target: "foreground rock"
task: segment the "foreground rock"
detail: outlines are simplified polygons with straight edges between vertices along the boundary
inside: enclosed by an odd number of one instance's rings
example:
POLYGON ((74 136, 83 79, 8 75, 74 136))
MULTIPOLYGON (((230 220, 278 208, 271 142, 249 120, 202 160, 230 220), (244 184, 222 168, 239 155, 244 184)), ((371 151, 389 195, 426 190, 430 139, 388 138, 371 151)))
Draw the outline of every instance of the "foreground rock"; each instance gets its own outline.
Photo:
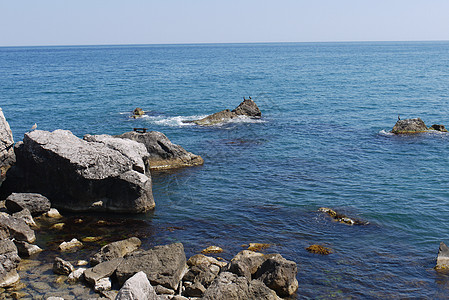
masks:
POLYGON ((47 212, 50 210, 51 204, 49 200, 45 197, 39 194, 31 193, 13 193, 9 196, 8 196, 5 202, 5 205, 10 213, 14 213, 22 211, 24 209, 28 209, 32 215, 36 216, 47 212))
POLYGON ((140 271, 144 271, 152 285, 160 285, 171 289, 176 290, 186 268, 186 259, 183 245, 179 243, 169 245, 163 246, 157 246, 147 251, 129 254, 125 259, 118 267, 116 271, 117 278, 120 284, 122 284, 136 273, 140 271))
POLYGON ((19 276, 16 269, 20 261, 17 251, 16 247, 12 241, 8 239, 1 239, 0 242, 0 287, 6 287, 11 285, 15 283, 19 280, 19 276))
POLYGON ((391 132, 397 134, 406 134, 419 133, 428 131, 428 129, 423 120, 419 118, 414 118, 416 119, 410 119, 398 120, 394 126, 391 132))
POLYGON ((437 258, 437 262, 435 268, 435 269, 440 270, 449 269, 449 248, 445 243, 441 242, 440 245, 438 254, 437 258))
POLYGON ((150 283, 145 273, 140 271, 128 279, 124 284, 117 295, 116 300, 157 300, 158 297, 150 283))
POLYGON ((103 262, 113 260, 111 259, 121 258, 130 253, 138 249, 141 245, 141 241, 136 237, 132 237, 127 239, 111 243, 102 247, 98 253, 97 253, 91 258, 90 263, 93 266, 103 262))
POLYGON ((14 217, 9 215, 5 213, 0 213, 0 238, 9 238, 14 239, 20 241, 24 241, 32 244, 35 240, 35 233, 27 224, 23 219, 14 217))
POLYGON ((110 211, 132 213, 141 213, 154 208, 151 178, 144 174, 134 170, 135 163, 129 157, 101 142, 89 142, 78 138, 69 131, 63 130, 58 130, 51 132, 37 130, 25 134, 23 142, 17 143, 15 150, 17 163, 10 171, 13 175, 8 177, 1 187, 1 195, 6 196, 13 192, 36 192, 46 196, 56 208, 74 211, 110 211))
POLYGON ((231 111, 228 109, 215 113, 206 117, 202 119, 193 121, 195 124, 204 126, 215 125, 223 123, 240 116, 245 116, 255 118, 261 118, 261 111, 253 100, 249 99, 244 99, 244 101, 235 109, 231 111))
POLYGON ((167 169, 191 166, 202 165, 205 161, 199 156, 187 151, 179 145, 174 144, 161 132, 154 131, 143 133, 132 131, 116 136, 120 138, 133 140, 143 144, 146 148, 149 154, 149 156, 146 161, 151 169, 167 169))
POLYGON ((0 184, 2 180, 6 175, 6 171, 14 164, 15 160, 15 156, 13 148, 14 142, 12 132, 9 125, 4 116, 2 109, 0 107, 0 184))

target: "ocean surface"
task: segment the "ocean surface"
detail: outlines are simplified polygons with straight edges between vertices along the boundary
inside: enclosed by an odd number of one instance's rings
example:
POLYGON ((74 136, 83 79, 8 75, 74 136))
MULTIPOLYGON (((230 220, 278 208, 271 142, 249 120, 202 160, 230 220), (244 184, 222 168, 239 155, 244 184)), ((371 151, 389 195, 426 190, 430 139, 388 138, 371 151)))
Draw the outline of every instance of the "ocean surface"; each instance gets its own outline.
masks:
POLYGON ((0 105, 12 129, 15 141, 20 141, 35 122, 40 130, 68 129, 81 138, 85 134, 120 134, 138 126, 163 132, 175 143, 204 158, 204 166, 152 173, 156 210, 152 213, 135 217, 145 234, 144 246, 183 242, 188 257, 211 245, 220 246, 226 251, 220 255, 228 260, 243 249, 242 245, 255 242, 272 244, 265 253, 277 252, 298 264, 298 299, 336 298, 373 299, 425 298, 432 299, 449 298, 449 273, 434 271, 439 242, 449 242, 449 133, 437 133, 397 136, 388 133, 398 119, 421 117, 427 125, 449 123, 449 42, 369 42, 363 43, 305 43, 102 46, 50 47, 0 47, 0 105), (241 119, 219 126, 205 127, 182 123, 228 108, 232 109, 250 95, 262 111, 261 120, 241 119), (335 222, 317 210, 321 207, 330 207, 351 217, 370 222, 365 226, 350 226, 335 222), (334 250, 327 256, 308 253, 305 248, 313 244, 322 244, 334 250), (138 106, 149 113, 141 119, 131 119, 130 114, 138 106))

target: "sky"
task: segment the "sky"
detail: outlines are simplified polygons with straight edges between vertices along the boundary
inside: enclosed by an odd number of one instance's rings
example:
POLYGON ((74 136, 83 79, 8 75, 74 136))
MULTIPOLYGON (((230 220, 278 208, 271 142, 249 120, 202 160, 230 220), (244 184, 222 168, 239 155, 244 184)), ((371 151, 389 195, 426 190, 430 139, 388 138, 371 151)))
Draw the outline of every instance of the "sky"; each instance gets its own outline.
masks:
POLYGON ((216 43, 285 42, 368 41, 410 41, 449 40, 449 0, 271 0, 120 0, 0 0, 0 46, 71 45, 136 44, 216 43))

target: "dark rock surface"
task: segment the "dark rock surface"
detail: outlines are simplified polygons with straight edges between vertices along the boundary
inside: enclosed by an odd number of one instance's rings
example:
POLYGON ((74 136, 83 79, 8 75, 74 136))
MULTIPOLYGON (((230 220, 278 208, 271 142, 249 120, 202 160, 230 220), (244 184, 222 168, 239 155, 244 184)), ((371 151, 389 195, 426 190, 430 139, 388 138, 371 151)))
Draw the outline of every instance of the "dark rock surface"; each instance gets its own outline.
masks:
POLYGON ((213 114, 206 117, 202 119, 193 121, 195 124, 204 126, 221 124, 239 116, 246 116, 254 118, 261 118, 261 111, 253 100, 249 99, 244 99, 244 101, 235 109, 231 111, 227 109, 213 114))
POLYGON ((436 269, 442 270, 445 269, 449 269, 449 248, 445 243, 441 242, 439 248, 439 250, 437 258, 437 262, 435 268, 436 269))
POLYGON ((7 239, 1 239, 0 242, 0 287, 6 287, 11 285, 15 283, 19 280, 19 276, 16 269, 20 261, 20 257, 18 255, 17 248, 11 240, 7 239))
POLYGON ((23 142, 18 142, 15 148, 17 163, 10 171, 14 174, 13 178, 8 177, 1 187, 1 193, 4 197, 13 192, 35 192, 46 196, 55 208, 75 211, 110 211, 132 213, 141 213, 154 208, 151 178, 133 169, 134 163, 126 156, 102 143, 88 142, 78 138, 69 131, 63 130, 58 130, 51 132, 37 130, 25 134, 23 142))
POLYGON ((255 280, 249 281, 244 277, 240 277, 235 274, 228 272, 222 272, 219 276, 204 293, 203 300, 262 300, 260 299, 272 300, 279 299, 274 291, 265 286, 261 281, 255 280))
POLYGON ((13 147, 14 143, 12 132, 8 123, 5 117, 1 108, 0 109, 0 183, 5 176, 7 171, 11 165, 15 164, 15 156, 13 147))
POLYGON ((6 236, 14 239, 20 241, 24 241, 29 243, 33 243, 36 240, 34 231, 29 227, 23 219, 14 217, 9 215, 5 213, 0 213, 0 231, 3 238, 6 233, 6 236))
POLYGON ((394 126, 391 132, 397 134, 408 134, 424 132, 428 131, 428 129, 422 119, 418 118, 413 118, 415 119, 408 119, 398 120, 394 126))
POLYGON ((127 239, 110 243, 110 244, 103 246, 98 253, 94 254, 90 261, 90 265, 94 266, 102 262, 108 261, 117 258, 121 258, 137 249, 141 246, 141 242, 137 237, 132 237, 127 239))
POLYGON ((247 250, 243 250, 236 255, 231 261, 228 267, 228 271, 233 273, 239 276, 243 276, 250 280, 251 280, 253 274, 255 274, 258 269, 267 258, 264 254, 259 253, 247 250))
POLYGON ((28 209, 32 215, 36 216, 45 213, 49 211, 51 207, 50 201, 45 197, 39 194, 31 193, 13 193, 8 196, 5 202, 6 207, 10 213, 14 213, 22 211, 24 209, 28 209))
POLYGON ((428 129, 442 132, 448 132, 448 130, 444 127, 446 126, 438 124, 434 124, 428 129))
POLYGON ((157 300, 158 297, 144 272, 138 272, 127 280, 122 287, 117 295, 116 300, 157 300))
POLYGON ((187 151, 182 147, 171 142, 162 132, 152 131, 144 133, 140 133, 133 131, 116 136, 123 139, 129 139, 143 144, 146 148, 149 154, 149 156, 146 161, 151 169, 167 169, 191 166, 202 165, 205 161, 199 156, 187 151))
POLYGON ((254 278, 260 280, 268 287, 273 290, 281 297, 286 297, 291 295, 297 291, 298 287, 298 282, 296 278, 297 270, 297 266, 295 262, 287 260, 279 254, 273 255, 264 262, 257 271, 254 278))
POLYGON ((157 246, 147 251, 137 253, 128 255, 122 263, 118 267, 116 271, 117 278, 120 284, 122 284, 129 278, 139 271, 144 271, 153 286, 160 285, 171 289, 176 290, 184 272, 186 267, 186 259, 183 245, 179 243, 172 244, 163 246, 157 246))

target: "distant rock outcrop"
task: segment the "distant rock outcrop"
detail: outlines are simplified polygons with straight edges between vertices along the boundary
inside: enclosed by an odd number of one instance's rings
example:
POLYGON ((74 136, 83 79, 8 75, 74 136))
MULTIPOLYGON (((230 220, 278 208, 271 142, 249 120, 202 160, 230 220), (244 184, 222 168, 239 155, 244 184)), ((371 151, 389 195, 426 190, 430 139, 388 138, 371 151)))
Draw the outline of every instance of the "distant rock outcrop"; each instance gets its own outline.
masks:
POLYGON ((0 107, 0 184, 2 180, 6 175, 6 172, 15 161, 15 156, 13 147, 14 143, 12 132, 9 125, 4 116, 2 109, 0 107))
POLYGON ((150 169, 169 169, 190 166, 202 165, 205 161, 199 156, 187 151, 182 147, 172 143, 162 132, 153 131, 142 133, 133 131, 131 132, 127 132, 121 135, 115 136, 124 139, 129 139, 143 144, 146 148, 149 154, 148 158, 146 158, 146 161, 149 165, 150 169))
POLYGON ((397 134, 408 134, 424 132, 428 131, 428 129, 422 119, 418 118, 413 118, 415 119, 408 119, 398 120, 394 126, 391 132, 397 134))
POLYGON ((246 116, 254 118, 261 118, 261 111, 253 100, 249 99, 244 99, 244 101, 240 103, 238 107, 231 111, 228 109, 215 113, 206 117, 202 119, 193 121, 195 124, 204 126, 221 124, 239 116, 246 116))
POLYGON ((57 130, 53 132, 36 130, 25 134, 23 141, 16 144, 15 151, 17 159, 16 165, 9 171, 13 174, 7 177, 0 190, 4 198, 12 192, 35 192, 46 196, 51 202, 53 207, 74 211, 111 211, 131 213, 142 213, 155 207, 152 192, 152 182, 149 174, 144 174, 140 168, 136 168, 136 162, 126 154, 104 142, 89 142, 78 138, 69 131, 63 130, 57 130))

